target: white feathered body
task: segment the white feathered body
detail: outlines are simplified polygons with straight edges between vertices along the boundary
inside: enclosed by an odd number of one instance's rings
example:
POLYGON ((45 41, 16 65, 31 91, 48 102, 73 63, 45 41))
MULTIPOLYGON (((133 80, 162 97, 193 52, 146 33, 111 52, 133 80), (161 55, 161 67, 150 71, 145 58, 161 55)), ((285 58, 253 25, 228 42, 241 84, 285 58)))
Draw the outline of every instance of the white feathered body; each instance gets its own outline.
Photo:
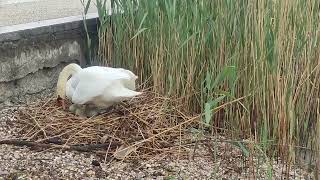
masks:
POLYGON ((93 104, 99 107, 108 107, 114 104, 131 98, 142 93, 136 91, 135 83, 137 76, 130 71, 120 68, 116 68, 97 66, 92 66, 80 70, 76 73, 67 81, 66 88, 66 97, 71 100, 75 104, 93 104))

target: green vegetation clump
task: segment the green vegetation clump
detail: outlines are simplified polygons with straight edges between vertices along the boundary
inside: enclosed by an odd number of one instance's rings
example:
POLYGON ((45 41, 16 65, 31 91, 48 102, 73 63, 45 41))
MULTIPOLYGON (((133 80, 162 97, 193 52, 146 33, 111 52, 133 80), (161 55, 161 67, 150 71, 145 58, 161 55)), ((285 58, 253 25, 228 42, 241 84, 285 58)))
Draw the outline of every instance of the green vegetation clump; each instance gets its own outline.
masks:
POLYGON ((319 45, 319 9, 320 5, 318 0, 168 0, 111 1, 113 5, 121 9, 116 15, 108 16, 104 8, 104 1, 97 0, 101 26, 99 30, 99 60, 104 64, 132 69, 139 77, 141 82, 145 82, 157 92, 177 99, 177 103, 184 112, 197 113, 204 113, 203 122, 213 130, 217 127, 224 129, 234 137, 252 137, 260 143, 263 151, 276 150, 281 154, 289 154, 294 158, 295 146, 301 146, 308 148, 313 148, 316 136, 315 132, 316 122, 320 118, 319 107, 320 83, 317 82, 319 75, 320 50, 319 45), (226 105, 218 111, 211 111, 220 105, 226 105))

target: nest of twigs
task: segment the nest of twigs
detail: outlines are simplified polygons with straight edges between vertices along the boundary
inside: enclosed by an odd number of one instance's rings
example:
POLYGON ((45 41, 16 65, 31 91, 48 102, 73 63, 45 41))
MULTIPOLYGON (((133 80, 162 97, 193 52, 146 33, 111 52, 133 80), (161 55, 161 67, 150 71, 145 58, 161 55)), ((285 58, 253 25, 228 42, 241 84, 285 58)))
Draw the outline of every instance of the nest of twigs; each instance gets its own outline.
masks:
POLYGON ((56 98, 48 99, 27 107, 19 109, 16 115, 20 128, 20 135, 22 139, 37 143, 48 144, 53 144, 53 147, 77 147, 83 150, 98 152, 106 154, 111 154, 121 159, 125 154, 125 158, 133 157, 145 158, 152 157, 156 154, 162 153, 183 152, 182 142, 187 143, 186 139, 183 139, 189 128, 198 123, 199 118, 187 116, 176 108, 174 101, 151 92, 144 92, 143 95, 137 97, 129 101, 118 104, 113 107, 106 113, 90 118, 79 117, 66 110, 64 110, 56 104, 56 98))

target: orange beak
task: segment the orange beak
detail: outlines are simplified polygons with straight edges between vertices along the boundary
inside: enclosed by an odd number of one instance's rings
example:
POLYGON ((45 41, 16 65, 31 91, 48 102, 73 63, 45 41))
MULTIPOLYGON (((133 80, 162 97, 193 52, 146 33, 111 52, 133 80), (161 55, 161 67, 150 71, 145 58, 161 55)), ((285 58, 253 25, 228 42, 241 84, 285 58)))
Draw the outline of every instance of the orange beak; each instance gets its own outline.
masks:
POLYGON ((62 107, 65 111, 66 107, 65 104, 65 100, 63 99, 59 96, 58 95, 57 102, 58 107, 59 106, 63 106, 62 107))

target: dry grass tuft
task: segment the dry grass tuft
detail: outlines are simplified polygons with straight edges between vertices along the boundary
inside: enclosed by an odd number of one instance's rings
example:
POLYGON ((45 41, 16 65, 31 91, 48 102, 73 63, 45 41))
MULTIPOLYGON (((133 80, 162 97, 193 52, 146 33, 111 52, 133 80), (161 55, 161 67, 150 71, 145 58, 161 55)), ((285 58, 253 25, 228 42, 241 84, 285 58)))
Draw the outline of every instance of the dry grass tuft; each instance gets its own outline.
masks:
POLYGON ((33 105, 19 109, 16 114, 19 123, 20 131, 20 136, 25 140, 41 143, 51 143, 69 146, 80 145, 93 145, 91 144, 101 145, 103 154, 114 153, 119 146, 126 147, 134 147, 135 151, 130 154, 131 159, 135 157, 144 158, 152 157, 156 154, 163 153, 183 152, 184 143, 188 143, 187 139, 182 139, 190 126, 195 125, 199 122, 199 116, 195 117, 191 117, 184 114, 174 106, 175 102, 171 99, 166 98, 152 92, 145 91, 144 94, 129 101, 116 105, 108 112, 92 118, 85 118, 79 117, 57 106, 54 97, 33 105))

